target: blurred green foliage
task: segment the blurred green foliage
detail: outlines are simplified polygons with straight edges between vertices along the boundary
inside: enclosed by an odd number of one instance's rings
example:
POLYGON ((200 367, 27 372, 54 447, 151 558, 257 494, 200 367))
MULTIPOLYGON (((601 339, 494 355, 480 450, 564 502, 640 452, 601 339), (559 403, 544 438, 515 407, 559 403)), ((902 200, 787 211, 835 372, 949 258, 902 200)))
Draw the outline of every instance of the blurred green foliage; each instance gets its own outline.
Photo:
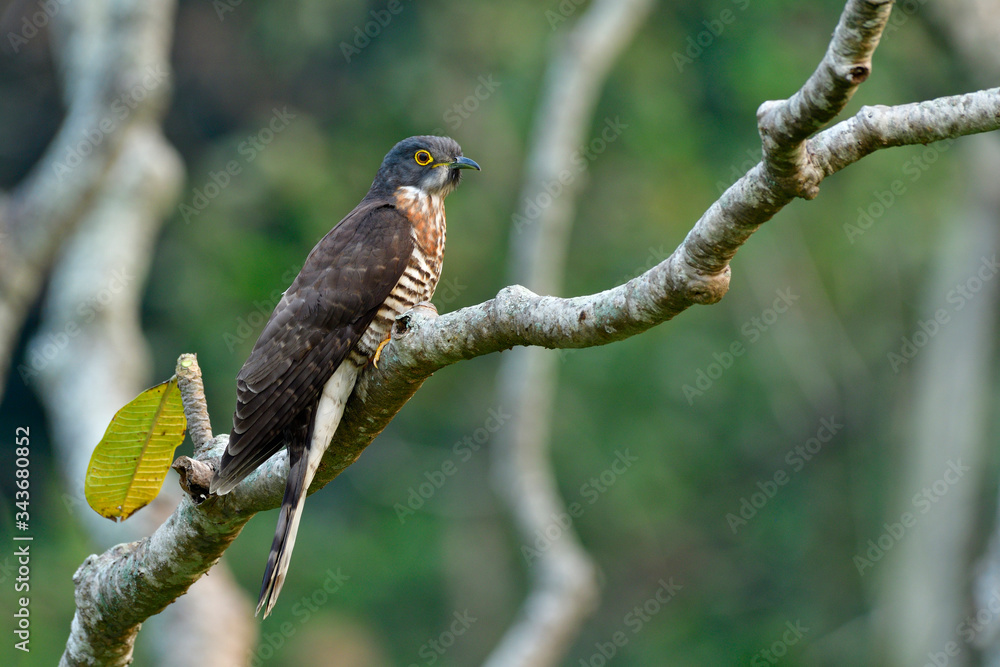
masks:
MULTIPOLYGON (((782 664, 863 664, 869 645, 866 620, 880 568, 860 578, 850 559, 885 520, 900 435, 899 395, 908 391, 908 369, 895 375, 885 359, 920 316, 921 285, 951 210, 962 197, 959 142, 911 181, 904 166, 928 148, 883 151, 826 181, 816 202, 796 201, 757 234, 734 260, 732 289, 722 304, 693 310, 642 336, 608 347, 562 353, 552 452, 562 494, 585 509, 573 525, 601 568, 602 602, 563 664, 596 666, 601 645, 623 630, 628 640, 613 659, 616 665, 747 664, 781 638, 789 621, 809 628, 782 664), (725 518, 782 469, 789 482, 734 534, 725 518), (785 459, 831 417, 845 426, 798 472, 785 459), (845 232, 896 178, 907 189, 852 243, 845 232), (691 385, 736 342, 745 348, 702 394, 688 400, 683 386, 691 385), (635 613, 671 578, 683 588, 636 632, 635 613), (639 461, 594 496, 594 484, 622 451, 639 461), (776 291, 790 289, 799 299, 763 329, 776 291)), ((189 168, 182 203, 202 211, 174 214, 160 239, 142 317, 157 359, 154 380, 169 377, 180 352, 198 353, 216 431, 229 430, 235 376, 272 307, 314 243, 363 196, 384 153, 401 137, 437 131, 452 135, 483 168, 449 199, 449 237, 439 310, 452 310, 489 298, 506 284, 505 258, 527 141, 547 57, 570 24, 550 25, 546 15, 558 2, 402 2, 402 10, 347 62, 343 49, 387 2, 299 1, 237 4, 219 16, 212 2, 180 2, 173 55, 177 83, 164 127, 189 168), (294 117, 261 148, 269 120, 285 107, 294 117), (500 83, 484 100, 474 97, 482 76, 500 83), (240 170, 221 188, 222 173, 232 161, 240 170)), ((273 615, 262 623, 257 665, 466 665, 481 662, 509 625, 527 588, 519 540, 489 487, 489 442, 462 461, 454 446, 483 428, 495 404, 496 355, 446 368, 428 382, 357 464, 308 502, 289 579, 273 615), (398 517, 396 508, 449 458, 459 469, 413 516, 398 517), (442 656, 429 647, 466 610, 476 619, 442 656), (350 577, 328 600, 314 605, 329 570, 350 577)), ((724 188, 760 154, 754 114, 760 102, 793 94, 822 56, 842 6, 835 2, 662 2, 611 73, 592 126, 618 117, 628 128, 590 163, 574 229, 565 294, 603 290, 665 258, 724 188), (736 18, 680 71, 674 58, 727 8, 736 18)), ((5 429, 30 415, 40 482, 35 601, 36 641, 31 664, 56 664, 73 615, 71 573, 94 549, 73 518, 87 508, 71 503, 45 448, 43 416, 14 376, 1 421, 5 429)), ((965 90, 947 55, 917 15, 882 40, 872 76, 849 106, 902 103, 965 90)), ((0 96, 6 187, 22 176, 59 121, 43 42, 22 55, 4 57, 0 96)), ((248 594, 257 591, 275 519, 266 514, 252 521, 225 557, 248 594)), ((5 641, 0 662, 16 659, 5 641)))

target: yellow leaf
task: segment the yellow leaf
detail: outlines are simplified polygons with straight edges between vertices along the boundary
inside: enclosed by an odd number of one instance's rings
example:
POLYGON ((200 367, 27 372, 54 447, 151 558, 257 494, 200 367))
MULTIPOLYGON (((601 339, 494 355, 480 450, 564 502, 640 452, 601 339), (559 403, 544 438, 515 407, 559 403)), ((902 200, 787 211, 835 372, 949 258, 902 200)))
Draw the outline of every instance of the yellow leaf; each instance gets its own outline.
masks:
POLYGON ((103 516, 113 520, 124 520, 153 500, 159 492, 173 459, 174 451, 185 437, 186 422, 176 376, 168 381, 146 390, 117 412, 102 439, 94 450, 88 468, 85 483, 85 497, 92 508, 103 516))

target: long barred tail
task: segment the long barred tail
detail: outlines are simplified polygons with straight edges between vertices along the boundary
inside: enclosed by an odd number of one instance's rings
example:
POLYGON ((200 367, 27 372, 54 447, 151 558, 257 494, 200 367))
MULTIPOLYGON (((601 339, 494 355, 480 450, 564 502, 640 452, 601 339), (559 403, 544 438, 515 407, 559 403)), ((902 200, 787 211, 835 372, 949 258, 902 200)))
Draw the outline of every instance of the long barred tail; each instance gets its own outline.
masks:
POLYGON ((305 414, 306 433, 304 438, 291 438, 288 445, 289 457, 289 472, 275 535, 264 576, 257 608, 258 614, 263 607, 265 619, 274 606, 287 572, 307 492, 327 448, 340 423, 346 402, 353 389, 359 368, 348 361, 340 365, 325 385, 316 409, 310 410, 305 414))
POLYGON ((274 539, 270 551, 262 582, 256 614, 260 613, 263 607, 265 618, 269 615, 281 590, 289 565, 305 500, 306 494, 311 476, 307 474, 309 458, 306 454, 305 447, 294 446, 289 448, 289 471, 274 539))

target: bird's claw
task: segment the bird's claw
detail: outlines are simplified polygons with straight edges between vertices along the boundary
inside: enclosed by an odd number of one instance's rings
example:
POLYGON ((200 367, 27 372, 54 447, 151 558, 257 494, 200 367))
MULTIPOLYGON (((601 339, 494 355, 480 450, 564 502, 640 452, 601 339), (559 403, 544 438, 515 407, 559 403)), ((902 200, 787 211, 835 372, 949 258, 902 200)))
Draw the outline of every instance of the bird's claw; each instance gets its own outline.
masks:
POLYGON ((380 357, 382 349, 391 341, 391 337, 387 336, 384 340, 379 343, 373 356, 373 364, 376 369, 378 368, 378 361, 380 357))

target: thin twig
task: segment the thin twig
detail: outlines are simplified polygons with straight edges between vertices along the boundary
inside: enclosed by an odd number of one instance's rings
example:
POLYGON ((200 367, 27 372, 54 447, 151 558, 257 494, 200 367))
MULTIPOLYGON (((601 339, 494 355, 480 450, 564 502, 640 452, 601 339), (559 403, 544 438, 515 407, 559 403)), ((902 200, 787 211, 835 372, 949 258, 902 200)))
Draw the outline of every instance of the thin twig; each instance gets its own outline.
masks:
POLYGON ((180 356, 177 362, 175 371, 178 378, 178 387, 181 394, 188 431, 194 446, 194 458, 198 458, 206 452, 213 437, 211 424, 204 389, 201 370, 195 354, 185 353, 180 356))

